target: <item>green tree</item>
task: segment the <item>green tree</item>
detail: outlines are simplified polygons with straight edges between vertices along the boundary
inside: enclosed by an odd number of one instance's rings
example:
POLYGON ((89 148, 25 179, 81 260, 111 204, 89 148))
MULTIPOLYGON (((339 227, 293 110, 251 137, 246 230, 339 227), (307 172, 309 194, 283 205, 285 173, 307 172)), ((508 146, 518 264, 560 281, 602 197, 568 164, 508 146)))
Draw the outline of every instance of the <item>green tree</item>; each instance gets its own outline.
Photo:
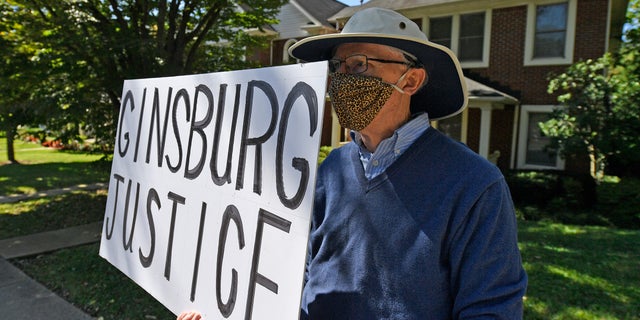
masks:
MULTIPOLYGON (((626 40, 618 51, 612 54, 608 53, 598 59, 579 62, 569 67, 566 72, 550 80, 549 93, 559 92, 558 101, 564 106, 554 111, 549 121, 540 124, 542 131, 553 140, 549 148, 558 148, 564 156, 587 154, 591 161, 591 175, 597 182, 603 177, 607 166, 615 162, 619 167, 640 162, 640 47, 637 27, 631 24, 625 35, 626 40)), ((637 11, 630 10, 629 21, 637 21, 637 11)), ((637 7, 637 1, 630 8, 637 7)))
POLYGON ((7 155, 10 162, 17 163, 13 147, 13 143, 18 125, 36 122, 43 122, 45 118, 46 108, 42 107, 38 108, 35 103, 42 102, 34 100, 34 92, 38 91, 38 86, 47 75, 40 72, 50 73, 55 72, 55 68, 50 68, 47 59, 47 50, 43 50, 41 43, 36 40, 41 30, 36 35, 30 32, 40 29, 30 26, 26 27, 22 24, 16 24, 15 20, 24 21, 30 20, 25 12, 20 12, 6 2, 0 2, 0 58, 0 126, 7 139, 7 155))
MULTIPOLYGON (((8 8, 7 23, 11 31, 20 27, 27 43, 38 41, 47 55, 48 67, 43 62, 36 66, 44 68, 54 68, 58 72, 40 71, 33 74, 46 75, 30 94, 30 104, 37 100, 43 102, 33 104, 41 107, 52 103, 58 108, 53 112, 48 112, 47 123, 52 128, 71 128, 74 132, 79 126, 91 132, 102 142, 110 143, 115 131, 114 124, 120 103, 123 79, 142 78, 240 69, 257 65, 242 58, 247 51, 264 44, 266 39, 248 34, 247 30, 258 29, 272 21, 285 0, 172 0, 168 1, 154 0, 15 0, 1 2, 8 8)), ((11 73, 11 66, 5 66, 3 72, 11 73)))

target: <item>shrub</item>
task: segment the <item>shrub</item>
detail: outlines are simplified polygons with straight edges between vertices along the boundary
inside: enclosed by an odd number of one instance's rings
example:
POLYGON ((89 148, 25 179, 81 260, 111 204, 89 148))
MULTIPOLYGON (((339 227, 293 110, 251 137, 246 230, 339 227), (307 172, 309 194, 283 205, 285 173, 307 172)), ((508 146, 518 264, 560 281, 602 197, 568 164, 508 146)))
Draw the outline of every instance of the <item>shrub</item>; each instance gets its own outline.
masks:
POLYGON ((320 165, 333 149, 331 146, 321 146, 320 149, 318 156, 318 165, 320 165))
POLYGON ((619 179, 615 177, 607 177, 604 182, 596 186, 593 180, 588 175, 582 176, 565 174, 561 172, 541 171, 515 171, 504 174, 511 190, 518 217, 527 220, 550 220, 564 223, 590 225, 605 225, 626 228, 640 229, 640 179, 634 178, 619 179))
POLYGON ((527 206, 539 208, 543 208, 560 193, 559 183, 557 174, 549 172, 537 171, 515 171, 504 174, 510 189, 514 202, 519 206, 527 206))
POLYGON ((630 177, 626 177, 621 179, 617 178, 613 178, 605 179, 598 187, 598 203, 594 209, 602 214, 614 225, 626 228, 640 229, 640 179, 630 177))

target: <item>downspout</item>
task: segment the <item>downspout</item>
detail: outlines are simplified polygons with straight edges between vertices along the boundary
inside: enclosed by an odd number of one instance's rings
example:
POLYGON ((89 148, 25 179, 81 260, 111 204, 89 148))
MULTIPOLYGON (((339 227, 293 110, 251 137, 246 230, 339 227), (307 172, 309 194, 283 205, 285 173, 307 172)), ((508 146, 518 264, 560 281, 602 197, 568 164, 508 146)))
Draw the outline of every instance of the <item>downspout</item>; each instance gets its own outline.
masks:
POLYGON ((274 45, 274 41, 272 38, 270 41, 270 57, 269 66, 273 66, 273 55, 274 45))

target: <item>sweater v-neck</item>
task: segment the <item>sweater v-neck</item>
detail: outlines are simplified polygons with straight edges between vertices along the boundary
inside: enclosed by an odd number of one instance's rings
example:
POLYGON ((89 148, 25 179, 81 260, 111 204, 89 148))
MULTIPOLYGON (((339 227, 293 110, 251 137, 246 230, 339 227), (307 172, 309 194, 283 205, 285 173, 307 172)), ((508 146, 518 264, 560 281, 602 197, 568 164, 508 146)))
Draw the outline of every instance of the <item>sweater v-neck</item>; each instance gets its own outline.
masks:
POLYGON ((389 179, 389 177, 394 175, 398 168, 402 167, 402 163, 411 159, 415 158, 415 154, 424 148, 421 144, 426 144, 435 134, 435 130, 427 130, 411 144, 404 153, 397 158, 386 170, 370 180, 366 178, 365 171, 360 159, 359 149, 356 143, 352 142, 350 146, 351 148, 350 153, 351 165, 353 166, 354 172, 364 192, 367 193, 380 185, 389 179))

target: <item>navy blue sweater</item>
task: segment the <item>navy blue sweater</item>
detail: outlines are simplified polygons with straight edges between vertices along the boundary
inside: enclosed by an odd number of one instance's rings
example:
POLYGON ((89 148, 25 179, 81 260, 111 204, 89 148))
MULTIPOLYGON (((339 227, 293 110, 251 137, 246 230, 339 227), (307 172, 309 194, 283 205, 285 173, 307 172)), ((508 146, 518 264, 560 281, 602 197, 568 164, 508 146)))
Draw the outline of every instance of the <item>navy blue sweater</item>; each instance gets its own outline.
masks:
POLYGON ((306 281, 302 301, 302 319, 520 319, 522 315, 522 301, 527 281, 517 245, 516 220, 512 202, 506 182, 498 169, 463 145, 430 128, 384 173, 369 181, 365 178, 357 146, 351 143, 333 151, 319 169, 307 267, 306 281))

